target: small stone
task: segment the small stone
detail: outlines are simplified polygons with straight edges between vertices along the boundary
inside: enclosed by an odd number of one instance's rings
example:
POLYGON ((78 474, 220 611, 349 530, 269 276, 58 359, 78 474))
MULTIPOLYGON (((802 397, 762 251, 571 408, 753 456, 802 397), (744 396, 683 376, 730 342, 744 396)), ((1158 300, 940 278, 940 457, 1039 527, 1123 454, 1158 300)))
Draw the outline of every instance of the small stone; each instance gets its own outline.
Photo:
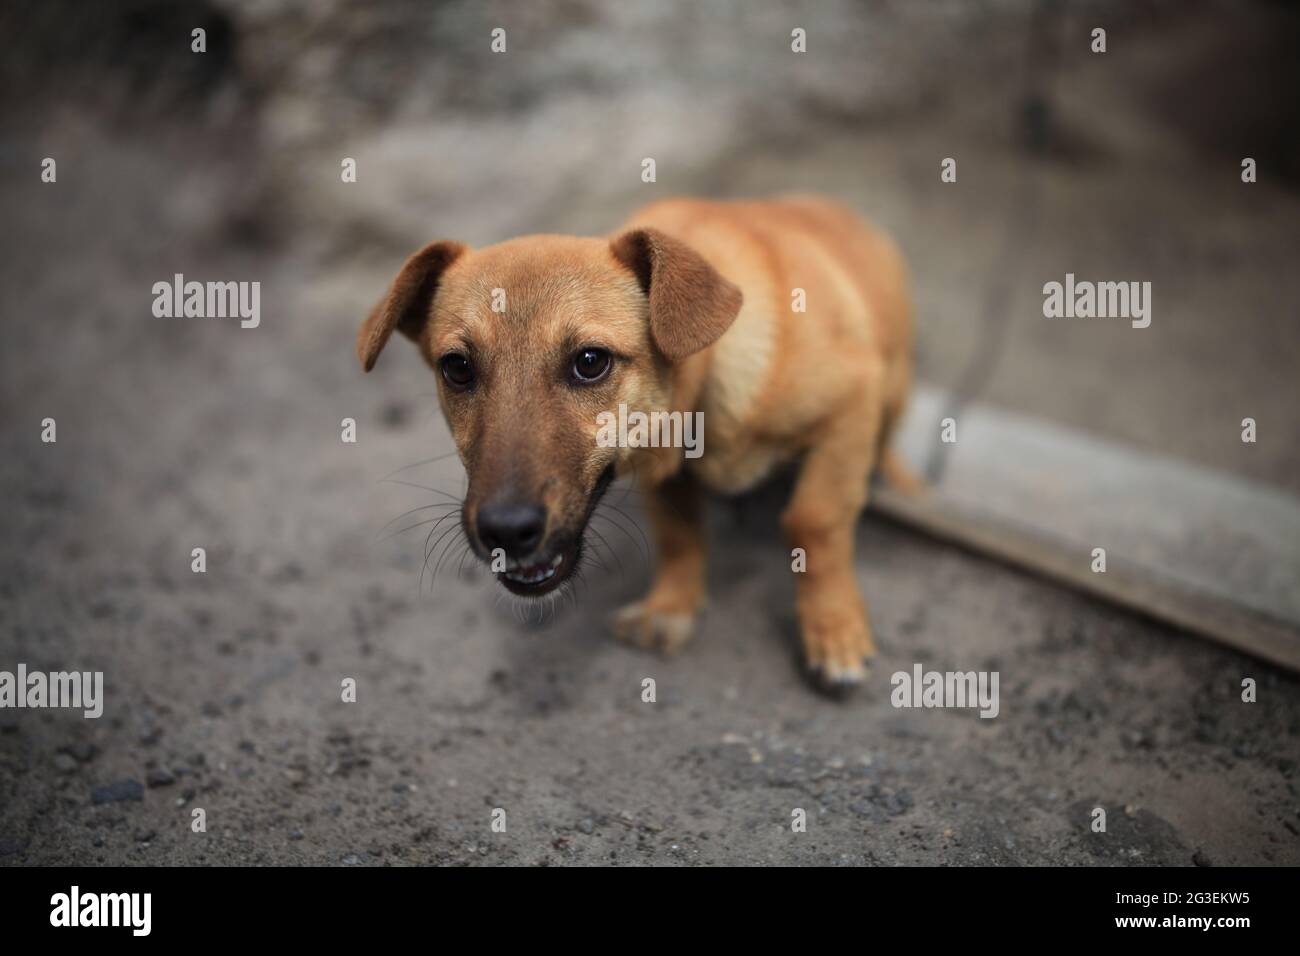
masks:
POLYGON ((172 785, 175 781, 174 775, 168 770, 161 768, 155 768, 148 771, 146 778, 146 783, 148 787, 152 788, 172 785))
POLYGON ((594 833, 595 827, 594 823, 590 818, 586 818, 577 823, 577 829, 584 834, 590 835, 590 834, 594 833))
POLYGON ((130 779, 125 779, 109 784, 94 788, 91 794, 92 802, 97 805, 108 803, 128 801, 142 801, 144 797, 144 787, 138 780, 130 779))
POLYGON ((94 759, 98 752, 94 744, 87 741, 79 741, 61 748, 62 752, 66 753, 71 756, 80 763, 87 763, 94 759))
POLYGON ((64 753, 57 753, 53 759, 53 765, 58 772, 66 774, 74 772, 78 769, 78 763, 71 755, 64 753))

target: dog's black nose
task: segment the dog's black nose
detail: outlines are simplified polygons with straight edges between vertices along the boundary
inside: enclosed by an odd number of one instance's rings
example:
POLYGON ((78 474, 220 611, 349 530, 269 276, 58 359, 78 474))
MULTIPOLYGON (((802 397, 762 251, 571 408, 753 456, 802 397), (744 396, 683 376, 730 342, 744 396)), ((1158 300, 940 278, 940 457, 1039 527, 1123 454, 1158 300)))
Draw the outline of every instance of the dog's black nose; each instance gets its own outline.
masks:
POLYGON ((509 558, 521 558, 529 554, 541 543, 546 527, 546 510, 539 505, 523 504, 494 504, 480 507, 477 517, 478 534, 484 546, 490 550, 502 549, 509 558))

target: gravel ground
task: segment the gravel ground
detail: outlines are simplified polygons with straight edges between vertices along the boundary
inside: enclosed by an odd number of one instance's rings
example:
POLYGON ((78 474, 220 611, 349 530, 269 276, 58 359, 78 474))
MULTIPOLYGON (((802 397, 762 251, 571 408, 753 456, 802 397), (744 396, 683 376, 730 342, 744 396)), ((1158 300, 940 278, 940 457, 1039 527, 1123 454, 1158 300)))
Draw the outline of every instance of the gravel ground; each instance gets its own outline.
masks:
MULTIPOLYGON (((509 169, 508 123, 483 129, 485 175, 476 176, 465 152, 398 216, 391 214, 417 160, 441 155, 416 121, 390 118, 359 195, 327 200, 343 146, 311 136, 289 142, 300 104, 289 94, 268 106, 281 140, 235 116, 219 125, 114 122, 65 106, 33 123, 10 116, 0 197, 10 222, 0 260, 5 299, 0 484, 10 515, 0 530, 0 668, 103 670, 107 701, 99 721, 59 711, 0 710, 0 864, 760 864, 767 863, 1218 865, 1300 863, 1300 680, 1266 666, 868 517, 859 529, 859 573, 882 651, 868 686, 846 703, 819 698, 798 675, 789 559, 776 531, 781 486, 712 509, 712 601, 694 644, 669 662, 613 643, 606 618, 644 587, 648 570, 638 528, 599 524, 609 546, 571 602, 531 620, 452 550, 433 582, 422 571, 424 528, 380 540, 386 521, 429 501, 429 493, 380 479, 450 448, 426 372, 410 349, 393 347, 367 379, 350 351, 356 325, 406 250, 437 232, 481 242, 529 229, 605 229, 645 196, 602 179, 586 202, 574 199, 575 178, 509 169), (173 275, 262 281, 262 327, 244 331, 232 320, 153 320, 150 287, 173 275), (920 661, 927 669, 998 670, 1001 714, 892 708, 889 676, 920 661), (44 155, 60 156, 57 188, 32 175, 44 155), (58 443, 39 441, 42 418, 57 419, 58 443), (342 418, 357 419, 358 442, 339 441, 342 418), (192 548, 207 549, 207 573, 191 573, 192 548), (1108 810, 1106 834, 1089 830, 1095 806, 1108 810), (1242 678, 1257 680, 1258 702, 1240 701, 1242 678), (807 833, 790 831, 795 808, 807 811, 807 833), (343 679, 356 679, 356 703, 340 700, 343 679), (207 832, 190 830, 193 809, 206 811, 207 832), (657 702, 642 702, 643 679, 656 680, 657 702), (490 829, 493 809, 505 810, 506 832, 490 829)), ((1147 63, 1184 76, 1213 28, 1202 21, 1115 62, 1109 81, 1075 71, 1061 87, 1060 155, 1030 163, 1007 132, 983 121, 1008 101, 992 83, 957 104, 914 94, 934 111, 925 122, 826 95, 816 137, 701 140, 679 146, 696 163, 664 185, 674 191, 752 192, 816 187, 850 201, 898 234, 913 263, 921 309, 921 369, 929 381, 950 386, 966 375, 991 283, 1006 262, 1007 201, 1032 179, 1041 214, 1015 256, 1007 341, 984 388, 987 399, 1296 491, 1294 445, 1262 441, 1251 460, 1224 456, 1218 430, 1248 406, 1274 435, 1295 434, 1293 271, 1285 262, 1299 219, 1294 187, 1264 182, 1248 202, 1216 177, 1235 177, 1234 142, 1174 161, 1188 136, 1124 110, 1176 115, 1158 95, 1123 95, 1147 63), (1034 282, 1126 264, 1171 292, 1147 339, 1070 330, 1063 341, 1032 321, 1034 282), (963 191, 941 199, 930 171, 960 145, 963 191), (1241 301, 1248 335, 1225 331, 1222 314, 1241 301), (857 108, 881 120, 868 131, 834 117, 857 108)), ((562 132, 597 101, 574 93, 518 134, 521 151, 575 141, 566 169, 585 170, 592 142, 562 132)), ((395 477, 457 493, 463 478, 453 458, 414 466, 395 477)), ((613 499, 643 528, 635 490, 615 488, 613 499)), ((666 98, 654 122, 670 126, 679 102, 666 98)))
MULTIPOLYGON (((1294 678, 988 563, 929 543, 876 519, 862 526, 860 569, 884 653, 861 696, 841 705, 817 697, 796 676, 790 587, 769 494, 713 515, 716 533, 730 543, 715 567, 713 600, 695 645, 673 662, 641 655, 609 641, 600 622, 640 579, 637 549, 617 546, 627 579, 590 580, 578 604, 543 625, 523 623, 479 585, 445 576, 423 597, 416 592, 417 541, 366 557, 369 531, 346 478, 312 477, 311 507, 302 509, 269 477, 244 477, 251 494, 281 495, 263 519, 274 543, 245 550, 242 522, 224 520, 220 499, 188 539, 208 541, 216 558, 206 577, 187 572, 181 535, 139 514, 171 512, 186 492, 160 488, 115 530, 127 544, 101 556, 90 540, 112 540, 114 519, 68 527, 94 493, 53 475, 23 493, 38 546, 5 556, 5 627, 18 658, 49 669, 71 660, 106 672, 108 708, 99 722, 61 713, 8 712, 0 732, 4 863, 460 864, 764 863, 1221 865, 1300 862, 1294 779, 1300 706, 1294 678), (929 668, 999 670, 1002 713, 988 722, 970 712, 894 710, 886 676, 917 661, 929 668), (1240 677, 1259 681, 1259 704, 1237 700, 1240 677), (1088 831, 1093 807, 1108 809, 1108 833, 1088 831), (357 679, 357 703, 340 702, 341 678, 357 679), (208 833, 189 831, 193 807, 206 810, 208 833), (789 831, 794 808, 808 812, 807 833, 789 831), (506 810, 507 832, 490 831, 492 809, 506 810), (641 702, 644 678, 656 679, 657 703, 641 702), (178 554, 169 570, 146 552, 178 554)), ((417 429, 400 424, 374 442, 391 446, 417 429)), ((213 473, 236 469, 202 454, 194 466, 213 473)))

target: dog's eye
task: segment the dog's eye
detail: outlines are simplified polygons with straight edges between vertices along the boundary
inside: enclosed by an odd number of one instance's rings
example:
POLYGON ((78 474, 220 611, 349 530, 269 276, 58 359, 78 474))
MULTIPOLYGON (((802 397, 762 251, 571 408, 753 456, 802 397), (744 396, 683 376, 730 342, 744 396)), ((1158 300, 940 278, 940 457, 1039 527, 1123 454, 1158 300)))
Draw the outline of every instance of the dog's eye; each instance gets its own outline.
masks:
POLYGON ((442 373, 447 383, 455 389, 464 389, 472 385, 475 377, 473 367, 467 357, 457 352, 443 357, 440 363, 442 373))
POLYGON ((585 384, 591 384, 601 380, 607 375, 612 365, 611 355, 606 350, 593 348, 580 350, 574 357, 572 369, 572 375, 575 381, 585 384))

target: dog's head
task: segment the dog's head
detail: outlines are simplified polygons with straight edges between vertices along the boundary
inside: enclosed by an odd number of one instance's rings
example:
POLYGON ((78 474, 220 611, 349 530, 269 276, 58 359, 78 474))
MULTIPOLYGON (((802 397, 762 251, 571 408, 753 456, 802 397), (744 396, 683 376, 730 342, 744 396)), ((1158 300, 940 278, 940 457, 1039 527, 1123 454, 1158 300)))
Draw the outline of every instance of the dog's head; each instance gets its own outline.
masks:
POLYGON ((413 341, 436 374, 441 405, 470 480, 461 515, 467 539, 479 557, 490 562, 498 548, 507 568, 497 576, 511 592, 529 596, 546 594, 565 580, 577 566, 585 527, 602 493, 617 473, 636 464, 636 455, 662 451, 600 446, 597 440, 601 412, 669 410, 700 384, 685 370, 690 358, 714 343, 736 318, 742 293, 688 245, 654 229, 634 229, 612 240, 534 235, 475 250, 455 242, 433 242, 410 257, 360 330, 357 347, 362 366, 369 372, 395 328, 413 341))

